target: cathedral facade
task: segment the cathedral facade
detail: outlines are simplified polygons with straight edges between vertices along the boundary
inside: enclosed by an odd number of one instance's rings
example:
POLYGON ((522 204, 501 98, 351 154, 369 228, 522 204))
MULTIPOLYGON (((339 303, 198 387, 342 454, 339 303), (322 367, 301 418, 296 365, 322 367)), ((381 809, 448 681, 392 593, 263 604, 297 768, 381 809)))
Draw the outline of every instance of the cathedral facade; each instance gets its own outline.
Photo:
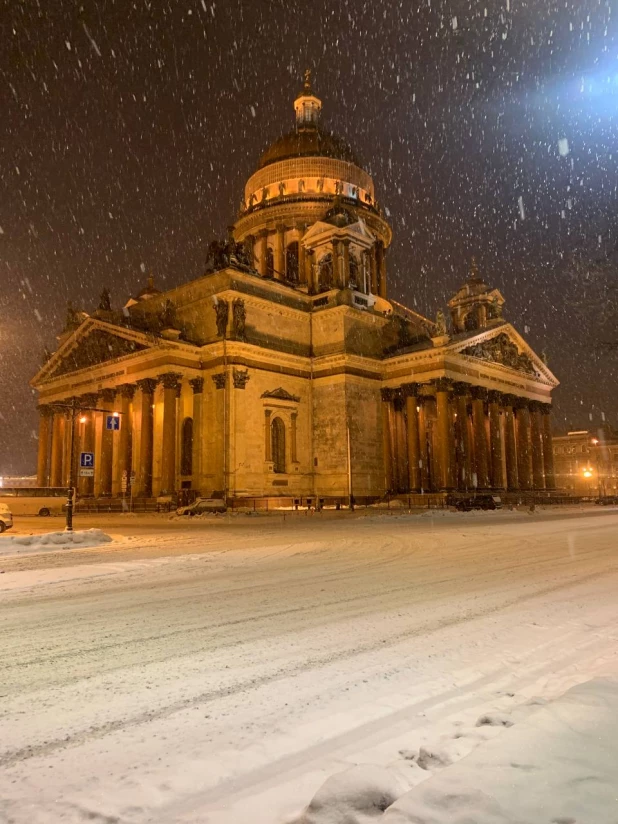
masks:
POLYGON ((551 434, 551 391, 558 385, 555 377, 503 315, 504 296, 488 286, 473 266, 468 280, 433 321, 388 298, 387 251, 393 235, 375 196, 374 183, 347 145, 320 125, 321 103, 307 79, 294 103, 296 127, 267 150, 246 186, 239 214, 226 242, 210 244, 208 271, 198 279, 162 293, 152 281, 120 311, 113 311, 107 292, 93 313, 70 311, 58 347, 31 382, 39 395, 38 485, 67 486, 72 454, 93 453, 93 472, 78 479, 79 496, 121 496, 130 479, 134 496, 149 498, 189 490, 205 496, 315 498, 410 493, 485 490, 542 490, 555 488, 551 434), (118 428, 109 428, 110 415, 118 419, 118 428))

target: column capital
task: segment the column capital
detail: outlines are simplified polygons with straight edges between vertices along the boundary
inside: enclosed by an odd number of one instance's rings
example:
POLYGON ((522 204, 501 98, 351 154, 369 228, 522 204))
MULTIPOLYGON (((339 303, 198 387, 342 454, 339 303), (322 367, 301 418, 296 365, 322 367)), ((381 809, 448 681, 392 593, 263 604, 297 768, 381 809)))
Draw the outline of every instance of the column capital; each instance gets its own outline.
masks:
POLYGON ((268 228, 261 228, 257 233, 256 237, 259 239, 265 238, 269 235, 270 231, 268 228))
POLYGON ((467 383, 459 381, 453 382, 453 392, 455 396, 462 397, 468 397, 471 393, 471 385, 467 383))
POLYGON ((387 387, 385 388, 381 388, 381 398, 383 402, 390 402, 394 400, 396 394, 396 390, 392 388, 387 387))
POLYGON ((234 388, 239 389, 245 389, 246 385, 250 378, 249 374, 248 369, 239 369, 233 368, 233 380, 234 388))
POLYGON ((182 378, 182 374, 170 372, 169 373, 165 373, 158 376, 159 381, 160 381, 165 389, 171 389, 178 390, 180 387, 180 382, 182 378))
POLYGON ((494 404, 498 404, 502 402, 503 397, 503 393, 498 390, 488 390, 488 399, 489 403, 494 404))
POLYGON ((419 391, 419 384, 415 382, 411 382, 400 385, 400 387, 403 397, 418 397, 419 391))
POLYGON ((518 398, 516 395, 508 393, 503 393, 502 398, 502 405, 505 407, 513 407, 516 405, 518 398))
POLYGON ((547 416, 552 414, 553 408, 551 403, 545 403, 539 402, 540 406, 540 409, 542 414, 547 416))
POLYGON ((488 391, 485 387, 475 386, 471 386, 471 395, 473 400, 479 400, 486 401, 488 397, 488 391))
POLYGON ((96 407, 100 393, 94 392, 91 393, 85 393, 79 397, 79 402, 80 406, 85 408, 92 407, 96 407))
POLYGON ((52 406, 47 404, 40 404, 36 407, 41 417, 49 418, 54 414, 54 410, 52 406))
POLYGON ((104 402, 113 402, 115 398, 116 394, 116 388, 105 388, 99 391, 99 395, 104 402))
POLYGON ((530 401, 529 406, 530 411, 534 413, 534 412, 541 413, 543 409, 544 404, 542 402, 538 401, 530 401))
POLYGON ((197 377, 189 380, 189 384, 191 387, 194 395, 202 394, 204 385, 204 377, 197 377))
POLYGON ((224 389, 226 385, 226 376, 225 371, 217 374, 212 375, 212 379, 215 384, 216 389, 224 389))
POLYGON ((454 381, 452 379, 444 377, 439 378, 435 379, 434 384, 436 392, 448 392, 452 390, 454 385, 454 381))
POLYGON ((118 391, 121 397, 131 400, 134 396, 137 388, 135 384, 123 384, 118 387, 118 391))
POLYGON ((521 410, 525 409, 529 411, 531 402, 529 399, 521 397, 516 397, 513 404, 514 408, 521 410))
POLYGON ((145 394, 153 394, 155 390, 158 383, 158 378, 144 378, 136 381, 137 387, 145 394))

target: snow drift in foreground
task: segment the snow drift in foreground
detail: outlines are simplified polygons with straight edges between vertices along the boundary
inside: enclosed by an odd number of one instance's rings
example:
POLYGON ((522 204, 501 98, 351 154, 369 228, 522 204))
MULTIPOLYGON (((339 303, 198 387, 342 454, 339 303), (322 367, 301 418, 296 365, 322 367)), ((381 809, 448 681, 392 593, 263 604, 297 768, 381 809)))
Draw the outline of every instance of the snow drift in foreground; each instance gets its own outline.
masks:
POLYGON ((34 552, 49 549, 53 550, 58 548, 78 546, 83 547, 91 547, 98 546, 112 541, 111 536, 98 529, 93 529, 75 531, 71 533, 62 531, 24 536, 20 535, 10 536, 0 536, 0 555, 9 555, 26 552, 34 552))
POLYGON ((407 779, 398 771, 364 765, 350 769, 327 780, 296 824, 368 824, 379 821, 389 824, 568 824, 587 822, 614 824, 618 819, 618 798, 616 792, 616 766, 618 762, 618 680, 596 679, 572 688, 563 696, 517 721, 499 735, 477 747, 472 753, 420 783, 417 772, 420 758, 413 754, 410 759, 412 770, 408 783, 417 785, 412 790, 400 792, 407 779))

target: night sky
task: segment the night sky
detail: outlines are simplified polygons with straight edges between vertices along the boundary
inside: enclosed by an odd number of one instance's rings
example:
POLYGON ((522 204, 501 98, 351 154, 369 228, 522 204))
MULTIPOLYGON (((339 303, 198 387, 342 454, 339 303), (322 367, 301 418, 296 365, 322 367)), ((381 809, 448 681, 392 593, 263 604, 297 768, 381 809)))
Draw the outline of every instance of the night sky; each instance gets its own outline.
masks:
POLYGON ((618 355, 601 347, 595 308, 588 306, 579 283, 591 261, 615 259, 618 209, 618 25, 609 0, 520 0, 399 3, 386 0, 216 0, 55 2, 9 2, 1 33, 0 332, 0 473, 34 471, 37 417, 28 380, 38 369, 44 347, 54 348, 70 297, 85 311, 94 308, 105 285, 118 307, 154 273, 158 287, 172 287, 202 274, 208 245, 236 216, 243 186, 266 146, 293 125, 292 101, 301 86, 303 69, 311 67, 327 124, 348 140, 371 174, 395 235, 388 262, 390 295, 433 317, 466 277, 471 255, 476 255, 482 276, 506 296, 505 314, 539 353, 544 352, 563 386, 556 392, 556 428, 596 426, 603 417, 618 425, 618 355))

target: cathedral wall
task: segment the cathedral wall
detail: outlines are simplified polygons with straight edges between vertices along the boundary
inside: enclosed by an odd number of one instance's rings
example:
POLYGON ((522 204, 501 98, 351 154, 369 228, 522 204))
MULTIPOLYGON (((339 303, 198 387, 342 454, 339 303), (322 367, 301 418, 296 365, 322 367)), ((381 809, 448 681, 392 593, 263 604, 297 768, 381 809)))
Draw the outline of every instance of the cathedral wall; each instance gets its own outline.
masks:
POLYGON ((380 496, 384 494, 384 453, 383 448, 381 395, 379 382, 352 378, 348 378, 346 384, 346 402, 350 434, 353 493, 357 496, 380 496))
POLYGON ((310 380, 259 369, 247 369, 248 378, 243 389, 234 387, 234 372, 232 367, 230 373, 228 405, 229 459, 228 473, 230 494, 238 496, 312 496, 311 409, 311 389, 310 380), (272 428, 275 418, 280 418, 284 428, 285 452, 284 471, 277 471, 276 456, 273 452, 272 428), (266 393, 276 393, 280 388, 282 397, 262 397, 266 393))

